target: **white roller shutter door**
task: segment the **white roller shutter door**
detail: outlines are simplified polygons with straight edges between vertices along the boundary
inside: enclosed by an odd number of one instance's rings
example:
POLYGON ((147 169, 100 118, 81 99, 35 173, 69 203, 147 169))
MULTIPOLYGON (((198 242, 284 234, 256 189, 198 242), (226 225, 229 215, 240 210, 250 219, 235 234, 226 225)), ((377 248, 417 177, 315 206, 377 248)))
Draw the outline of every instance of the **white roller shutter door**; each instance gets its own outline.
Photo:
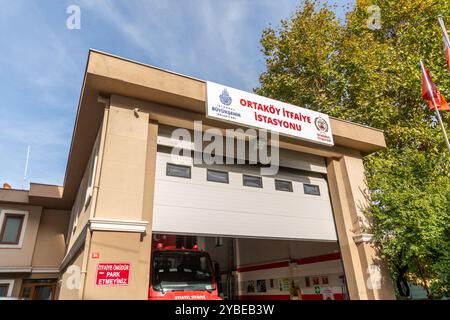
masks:
POLYGON ((229 171, 229 184, 206 181, 207 167, 193 166, 193 159, 189 157, 179 157, 175 159, 168 153, 158 151, 157 156, 155 186, 153 221, 153 232, 170 233, 265 238, 318 240, 333 241, 337 240, 326 180, 318 174, 293 174, 281 172, 278 177, 262 177, 263 183, 263 188, 243 187, 243 173, 257 175, 259 171, 248 167, 236 167, 231 170, 225 166, 217 166, 213 169, 229 171), (180 178, 166 175, 166 163, 174 163, 186 165, 191 167, 191 178, 180 178), (275 179, 281 179, 293 181, 293 192, 287 192, 275 190, 275 179), (320 196, 304 194, 303 183, 318 185, 320 189, 320 196))

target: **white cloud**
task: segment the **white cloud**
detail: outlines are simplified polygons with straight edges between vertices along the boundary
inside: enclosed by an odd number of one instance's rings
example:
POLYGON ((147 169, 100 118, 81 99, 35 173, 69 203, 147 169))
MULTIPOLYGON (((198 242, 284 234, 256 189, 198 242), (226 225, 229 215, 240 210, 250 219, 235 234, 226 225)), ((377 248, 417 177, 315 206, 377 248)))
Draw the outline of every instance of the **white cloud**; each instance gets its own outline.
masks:
POLYGON ((133 45, 142 50, 144 55, 149 59, 148 63, 171 69, 174 71, 211 80, 224 82, 249 90, 257 85, 260 64, 259 53, 259 39, 263 28, 269 24, 264 19, 272 16, 276 23, 294 9, 293 1, 277 1, 275 6, 273 1, 147 1, 120 2, 107 0, 94 1, 84 0, 80 4, 82 10, 88 10, 117 30, 123 39, 127 39, 133 45))

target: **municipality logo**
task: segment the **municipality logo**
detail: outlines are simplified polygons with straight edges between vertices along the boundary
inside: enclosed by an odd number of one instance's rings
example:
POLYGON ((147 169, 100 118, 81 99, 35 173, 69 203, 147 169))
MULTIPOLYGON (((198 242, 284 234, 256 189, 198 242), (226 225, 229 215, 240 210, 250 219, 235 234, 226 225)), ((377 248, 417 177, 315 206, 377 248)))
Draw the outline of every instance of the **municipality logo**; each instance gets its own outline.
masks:
POLYGON ((219 96, 220 100, 224 105, 228 106, 232 103, 232 99, 229 94, 227 90, 228 89, 224 89, 220 95, 219 96))
POLYGON ((328 123, 323 118, 319 117, 317 117, 314 122, 317 129, 321 132, 328 132, 329 126, 328 128, 328 123))

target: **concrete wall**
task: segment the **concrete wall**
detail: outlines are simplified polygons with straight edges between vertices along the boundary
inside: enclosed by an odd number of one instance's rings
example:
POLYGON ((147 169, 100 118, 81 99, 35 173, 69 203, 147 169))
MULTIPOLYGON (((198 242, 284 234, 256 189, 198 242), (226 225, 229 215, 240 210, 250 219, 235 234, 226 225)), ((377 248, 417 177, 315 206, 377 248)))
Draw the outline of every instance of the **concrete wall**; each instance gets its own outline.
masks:
POLYGON ((34 252, 32 262, 33 267, 44 268, 58 268, 61 262, 65 252, 65 242, 70 213, 69 211, 59 210, 43 209, 41 216, 41 219, 34 252))
POLYGON ((142 216, 142 206, 144 199, 144 185, 147 143, 147 135, 149 119, 148 114, 142 113, 138 119, 134 114, 133 109, 121 105, 117 106, 114 99, 112 99, 109 115, 103 158, 101 165, 100 187, 98 193, 98 197, 96 206, 95 217, 100 218, 132 220, 140 220, 142 216))
POLYGON ((0 267, 32 267, 32 259, 41 217, 42 207, 21 205, 1 204, 0 202, 0 210, 7 209, 27 211, 29 213, 26 226, 24 230, 24 239, 21 248, 10 247, 7 245, 0 247, 0 267))
POLYGON ((83 268, 87 272, 82 278, 79 296, 83 299, 147 299, 150 267, 151 239, 151 225, 153 210, 154 171, 156 152, 157 124, 152 124, 149 120, 148 113, 140 112, 136 115, 132 106, 122 104, 120 97, 112 96, 109 108, 105 114, 103 130, 101 138, 98 170, 94 195, 92 199, 94 210, 91 217, 98 222, 98 227, 93 228, 91 224, 85 245, 86 251, 84 255, 83 268), (98 263, 103 263, 130 263, 131 267, 129 284, 125 286, 96 286, 96 272, 98 263), (132 231, 126 228, 137 223, 139 225, 147 224, 143 232, 132 231), (98 258, 91 257, 94 252, 99 254, 98 258))
POLYGON ((100 259, 95 259, 89 258, 87 270, 87 275, 84 286, 84 292, 83 299, 115 299, 119 300, 134 299, 146 299, 148 295, 148 285, 150 268, 149 261, 143 258, 142 252, 148 249, 146 242, 140 241, 140 235, 136 233, 106 232, 97 231, 93 233, 90 244, 90 252, 96 252, 100 253, 100 259), (129 284, 126 286, 96 286, 97 267, 98 263, 130 263, 130 269, 129 284))
POLYGON ((60 276, 58 280, 57 291, 55 297, 59 300, 80 300, 80 292, 79 288, 81 272, 83 269, 84 253, 84 248, 77 253, 72 261, 68 265, 69 268, 65 268, 64 270, 61 270, 60 276))
POLYGON ((233 270, 236 266, 232 264, 235 260, 234 254, 235 255, 233 243, 236 240, 232 238, 223 238, 223 246, 216 246, 216 237, 196 237, 199 238, 203 238, 203 241, 198 240, 199 243, 203 242, 205 247, 199 246, 200 249, 204 249, 211 256, 211 260, 218 263, 222 272, 227 272, 233 270))
POLYGON ((364 209, 368 202, 367 187, 364 176, 364 169, 362 157, 358 152, 343 155, 340 159, 328 159, 328 171, 330 192, 340 247, 349 293, 351 299, 395 299, 392 281, 385 265, 370 240, 370 235, 366 235, 367 240, 362 237, 366 231, 366 222, 363 215, 364 209))

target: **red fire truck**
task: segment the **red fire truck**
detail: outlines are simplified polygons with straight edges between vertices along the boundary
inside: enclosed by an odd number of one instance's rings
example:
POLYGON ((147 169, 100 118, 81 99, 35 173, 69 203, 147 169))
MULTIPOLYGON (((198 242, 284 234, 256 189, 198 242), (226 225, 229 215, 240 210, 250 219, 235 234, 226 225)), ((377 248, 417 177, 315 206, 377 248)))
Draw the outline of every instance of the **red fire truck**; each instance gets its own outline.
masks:
POLYGON ((191 249, 182 248, 178 248, 174 245, 165 245, 169 242, 165 239, 161 242, 155 242, 152 252, 150 282, 148 300, 222 300, 219 296, 217 284, 215 277, 214 271, 209 254, 207 252, 198 250, 198 246, 194 245, 191 249))

